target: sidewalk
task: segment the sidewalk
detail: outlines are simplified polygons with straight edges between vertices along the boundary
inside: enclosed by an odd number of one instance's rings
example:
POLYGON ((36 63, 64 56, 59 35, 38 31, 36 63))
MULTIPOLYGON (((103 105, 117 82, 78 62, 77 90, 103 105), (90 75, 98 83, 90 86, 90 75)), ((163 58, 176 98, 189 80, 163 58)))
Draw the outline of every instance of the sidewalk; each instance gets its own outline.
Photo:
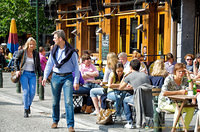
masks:
MULTIPOLYGON (((87 131, 96 132, 100 131, 111 132, 119 132, 124 131, 122 132, 136 131, 134 132, 141 131, 146 131, 150 132, 154 130, 152 129, 127 129, 123 128, 124 124, 126 123, 125 121, 111 125, 97 125, 96 122, 96 116, 92 116, 87 114, 76 113, 75 116, 75 130, 78 131, 87 131)), ((52 120, 51 116, 52 112, 52 105, 51 101, 52 101, 50 84, 45 85, 45 96, 43 101, 39 100, 39 96, 36 95, 33 102, 31 109, 32 111, 33 109, 33 115, 35 111, 36 112, 49 117, 49 120, 53 121, 52 120)), ((3 88, 0 88, 0 96, 10 101, 22 104, 22 93, 16 93, 16 84, 12 83, 10 80, 10 73, 4 72, 3 73, 3 88)), ((164 132, 169 132, 173 122, 173 114, 166 114, 165 117, 165 126, 163 129, 164 132)), ((64 104, 63 99, 63 94, 62 92, 60 106, 61 114, 65 112, 64 104)), ((64 120, 62 117, 59 123, 59 127, 67 127, 65 118, 64 120)), ((196 115, 195 115, 190 125, 192 128, 190 129, 194 129, 195 122, 196 120, 196 115)), ((49 124, 49 128, 50 126, 52 124, 49 124)), ((23 109, 23 104, 22 107, 23 109)))

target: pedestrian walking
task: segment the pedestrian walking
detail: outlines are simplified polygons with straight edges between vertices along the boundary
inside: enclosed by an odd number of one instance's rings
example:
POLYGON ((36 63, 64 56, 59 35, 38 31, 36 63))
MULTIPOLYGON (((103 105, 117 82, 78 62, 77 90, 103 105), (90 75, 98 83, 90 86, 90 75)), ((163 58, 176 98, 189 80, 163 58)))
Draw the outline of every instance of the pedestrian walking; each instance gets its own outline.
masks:
POLYGON ((65 39, 65 32, 62 30, 58 30, 52 33, 54 36, 53 40, 55 43, 55 45, 51 51, 47 64, 45 68, 43 82, 42 80, 42 85, 45 86, 47 79, 47 78, 50 73, 52 69, 53 71, 51 82, 51 86, 53 99, 52 109, 53 107, 53 115, 52 113, 53 123, 51 127, 52 128, 57 128, 60 117, 60 98, 62 89, 63 89, 64 95, 65 107, 67 123, 68 130, 71 132, 75 131, 74 128, 74 119, 73 98, 73 86, 75 90, 79 90, 79 78, 80 76, 78 62, 78 56, 74 49, 65 39), (72 72, 75 72, 75 76, 73 80, 72 72))
POLYGON ((6 61, 4 53, 4 49, 1 45, 0 47, 0 63, 1 67, 0 68, 3 67, 3 69, 5 65, 6 67, 6 61))
POLYGON ((40 59, 41 69, 43 73, 46 65, 47 60, 45 56, 46 52, 45 54, 45 49, 43 47, 39 47, 39 53, 40 59))
POLYGON ((41 69, 40 64, 39 53, 35 50, 36 48, 36 42, 34 38, 30 37, 25 44, 24 49, 20 50, 16 56, 16 58, 14 62, 14 66, 16 71, 17 76, 20 76, 21 74, 20 80, 21 86, 22 84, 23 93, 24 111, 24 117, 27 118, 31 112, 30 109, 30 107, 34 98, 35 94, 36 86, 36 73, 38 73, 39 77, 39 82, 41 82, 41 69), (20 69, 21 67, 21 71, 20 69))

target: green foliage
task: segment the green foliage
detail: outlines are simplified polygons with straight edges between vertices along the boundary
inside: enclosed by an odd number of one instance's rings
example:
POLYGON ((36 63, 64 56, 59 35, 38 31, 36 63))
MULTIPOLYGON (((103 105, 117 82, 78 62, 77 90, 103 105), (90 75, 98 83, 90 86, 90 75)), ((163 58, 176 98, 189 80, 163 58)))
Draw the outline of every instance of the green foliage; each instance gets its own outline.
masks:
MULTIPOLYGON (((10 25, 12 17, 13 18, 15 18, 17 27, 18 36, 20 36, 24 34, 25 33, 29 33, 33 35, 34 38, 36 35, 36 8, 30 6, 29 0, 0 0, 0 37, 7 37, 5 36, 9 34, 10 25)), ((55 31, 55 25, 53 20, 48 20, 48 19, 44 17, 44 12, 43 7, 39 7, 39 33, 41 34, 45 33, 46 34, 51 33, 54 29, 55 31)))

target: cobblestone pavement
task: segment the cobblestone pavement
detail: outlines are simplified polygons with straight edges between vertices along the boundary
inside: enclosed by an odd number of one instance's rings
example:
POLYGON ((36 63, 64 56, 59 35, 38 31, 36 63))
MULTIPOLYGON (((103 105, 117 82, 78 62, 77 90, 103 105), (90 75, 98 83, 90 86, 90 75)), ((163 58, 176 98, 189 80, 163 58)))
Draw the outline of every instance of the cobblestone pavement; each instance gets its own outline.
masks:
MULTIPOLYGON (((37 95, 35 96, 31 109, 31 114, 29 118, 23 118, 23 111, 24 113, 22 98, 22 93, 16 93, 16 84, 15 84, 10 81, 10 73, 4 72, 3 75, 3 88, 0 88, 0 132, 40 132, 67 131, 66 119, 62 118, 61 119, 59 123, 58 128, 59 129, 52 129, 50 128, 52 121, 51 115, 52 111, 51 104, 52 99, 51 96, 51 89, 49 84, 48 83, 45 87, 45 100, 41 101, 37 95)), ((124 124, 126 123, 125 121, 121 122, 117 122, 111 125, 97 125, 96 122, 96 116, 92 116, 87 114, 76 113, 75 116, 75 130, 79 132, 122 132, 120 131, 126 132, 153 131, 153 129, 127 129, 123 128, 124 124)), ((166 132, 170 131, 170 129, 172 125, 173 119, 173 115, 168 113, 165 117, 165 127, 163 127, 163 131, 166 132)), ((64 108, 63 95, 61 97, 61 113, 65 112, 64 108)), ((196 114, 191 123, 191 129, 194 129, 195 122, 196 118, 196 114)))

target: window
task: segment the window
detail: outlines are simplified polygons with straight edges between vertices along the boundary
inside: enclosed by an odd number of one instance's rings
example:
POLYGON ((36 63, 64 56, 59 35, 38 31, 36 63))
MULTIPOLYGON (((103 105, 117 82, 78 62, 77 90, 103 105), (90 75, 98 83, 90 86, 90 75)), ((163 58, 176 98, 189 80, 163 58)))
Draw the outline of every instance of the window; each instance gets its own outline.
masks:
POLYGON ((135 29, 138 25, 138 18, 137 17, 135 18, 131 18, 130 29, 130 52, 131 54, 134 50, 138 49, 137 45, 138 31, 135 29))
POLYGON ((89 50, 94 53, 100 52, 99 51, 99 35, 96 35, 96 30, 98 30, 99 26, 97 25, 90 25, 92 26, 88 26, 88 30, 89 32, 88 37, 89 35, 89 50))

